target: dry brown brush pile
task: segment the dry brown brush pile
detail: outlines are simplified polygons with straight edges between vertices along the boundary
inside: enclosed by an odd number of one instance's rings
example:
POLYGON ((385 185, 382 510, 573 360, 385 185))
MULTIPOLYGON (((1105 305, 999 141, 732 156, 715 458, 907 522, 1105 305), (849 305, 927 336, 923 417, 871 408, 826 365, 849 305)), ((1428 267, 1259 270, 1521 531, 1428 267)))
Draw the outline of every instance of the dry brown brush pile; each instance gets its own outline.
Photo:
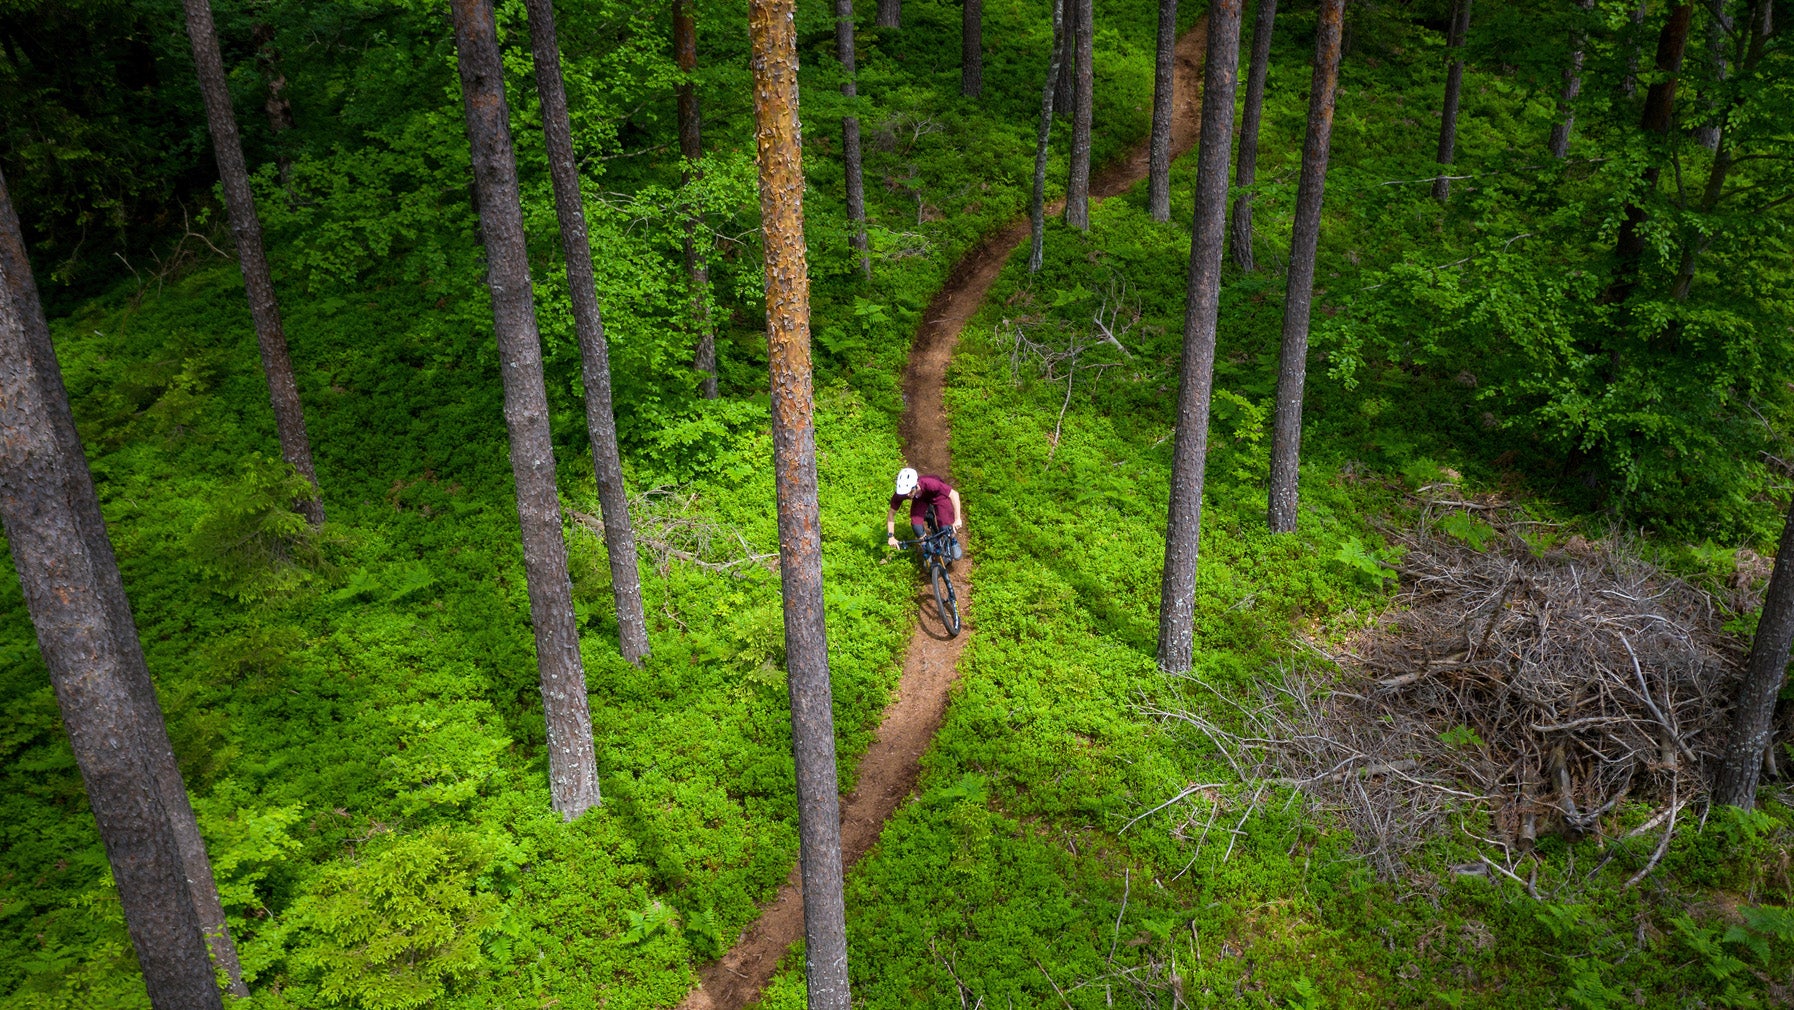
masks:
POLYGON ((1542 833, 1622 834, 1617 811, 1626 800, 1652 805, 1657 814, 1624 834, 1662 833, 1657 849, 1637 870, 1641 878, 1662 854, 1679 811, 1704 797, 1704 771, 1722 748, 1727 710, 1743 657, 1741 640, 1721 629, 1726 616, 1752 607, 1750 573, 1722 600, 1645 562, 1624 541, 1567 536, 1491 501, 1461 501, 1426 499, 1419 523, 1393 537, 1406 552, 1399 564, 1400 589, 1390 616, 1381 626, 1336 649, 1315 649, 1333 664, 1302 664, 1260 684, 1261 697, 1239 705, 1191 677, 1192 683, 1228 709, 1225 718, 1188 711, 1159 711, 1201 730, 1245 780, 1289 785, 1340 814, 1379 869, 1393 876, 1404 853, 1441 830, 1464 832, 1483 845, 1484 861, 1461 870, 1512 875, 1516 856, 1542 833), (1479 807, 1488 817, 1459 816, 1479 807))

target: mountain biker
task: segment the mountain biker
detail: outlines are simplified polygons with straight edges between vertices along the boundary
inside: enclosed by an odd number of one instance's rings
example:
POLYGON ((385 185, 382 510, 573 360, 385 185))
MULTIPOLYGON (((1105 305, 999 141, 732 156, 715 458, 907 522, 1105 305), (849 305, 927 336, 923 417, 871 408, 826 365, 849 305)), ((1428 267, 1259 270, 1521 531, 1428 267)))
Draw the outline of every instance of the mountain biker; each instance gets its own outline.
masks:
POLYGON ((910 503, 910 524, 917 540, 943 527, 951 527, 954 533, 951 543, 951 558, 957 560, 964 555, 958 535, 963 528, 963 508, 958 491, 940 477, 933 475, 919 475, 916 469, 905 467, 896 475, 887 518, 887 534, 889 547, 901 546, 895 536, 895 522, 898 508, 906 498, 910 503))

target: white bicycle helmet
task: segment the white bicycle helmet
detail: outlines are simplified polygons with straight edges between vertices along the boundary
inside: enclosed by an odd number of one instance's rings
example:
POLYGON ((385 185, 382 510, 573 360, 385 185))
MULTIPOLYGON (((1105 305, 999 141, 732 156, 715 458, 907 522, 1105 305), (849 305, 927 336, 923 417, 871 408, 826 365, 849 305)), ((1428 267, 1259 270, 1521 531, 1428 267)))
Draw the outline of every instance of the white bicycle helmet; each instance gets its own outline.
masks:
POLYGON ((919 481, 919 475, 915 469, 905 467, 897 473, 894 486, 895 494, 900 495, 908 495, 917 485, 919 481))

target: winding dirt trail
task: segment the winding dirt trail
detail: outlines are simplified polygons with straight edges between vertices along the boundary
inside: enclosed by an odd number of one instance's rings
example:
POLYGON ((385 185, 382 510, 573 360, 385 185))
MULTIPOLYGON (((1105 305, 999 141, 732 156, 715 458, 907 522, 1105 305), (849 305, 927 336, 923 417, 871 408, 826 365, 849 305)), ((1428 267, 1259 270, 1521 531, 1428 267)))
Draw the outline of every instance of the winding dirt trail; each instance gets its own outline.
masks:
MULTIPOLYGON (((842 863, 849 872, 876 841, 883 826, 914 789, 920 772, 919 761, 943 720, 961 653, 974 624, 966 612, 966 631, 956 638, 946 636, 924 585, 916 597, 921 616, 908 647, 900 681, 869 748, 857 766, 857 788, 842 804, 842 863)), ((950 435, 944 397, 946 373, 961 331, 975 314, 1011 253, 1030 237, 1029 221, 1025 216, 994 233, 961 258, 926 311, 913 343, 903 382, 905 410, 901 425, 906 460, 923 473, 951 475, 950 435)), ((680 1010, 740 1010, 757 1000, 788 950, 802 937, 803 918, 798 869, 794 866, 782 888, 723 957, 700 968, 700 984, 680 1005, 680 1010)), ((1205 18, 1179 38, 1176 49, 1172 151, 1174 159, 1193 148, 1200 128, 1201 70, 1206 40, 1205 18)), ((1121 159, 1096 172, 1090 183, 1093 199, 1119 195, 1148 174, 1148 149, 1144 140, 1121 159)), ((953 571, 962 613, 969 607, 972 558, 968 555, 953 571)), ((1062 211, 1061 200, 1048 209, 1049 215, 1062 211)), ((976 502, 969 502, 968 514, 975 514, 976 502)))

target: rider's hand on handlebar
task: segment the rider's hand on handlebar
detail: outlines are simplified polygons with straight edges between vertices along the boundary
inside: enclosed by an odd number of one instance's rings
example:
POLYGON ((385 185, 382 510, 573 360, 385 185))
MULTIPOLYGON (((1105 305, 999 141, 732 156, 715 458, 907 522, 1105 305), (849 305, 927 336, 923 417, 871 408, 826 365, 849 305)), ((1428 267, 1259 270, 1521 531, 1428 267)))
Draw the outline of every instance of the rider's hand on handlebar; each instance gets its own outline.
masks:
POLYGON ((900 547, 899 540, 893 535, 889 535, 887 541, 888 546, 892 548, 896 548, 900 547))

